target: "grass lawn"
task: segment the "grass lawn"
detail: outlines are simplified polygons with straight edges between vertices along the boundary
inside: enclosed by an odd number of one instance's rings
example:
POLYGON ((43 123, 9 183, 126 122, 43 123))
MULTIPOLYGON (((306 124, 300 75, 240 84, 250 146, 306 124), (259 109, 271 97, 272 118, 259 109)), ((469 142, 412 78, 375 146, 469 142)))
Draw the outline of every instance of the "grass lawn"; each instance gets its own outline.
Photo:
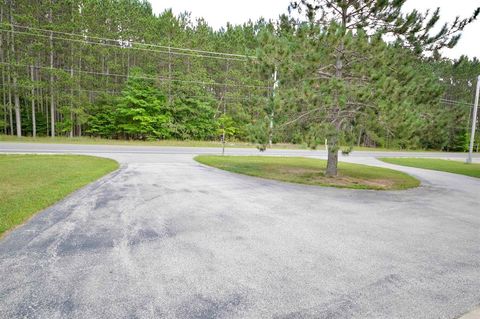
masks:
MULTIPOLYGON (((0 142, 13 142, 36 143, 67 144, 85 144, 108 145, 144 146, 168 146, 191 147, 222 147, 221 141, 207 141, 185 140, 164 140, 152 141, 130 140, 121 140, 86 137, 71 137, 73 138, 58 136, 53 138, 51 137, 20 137, 5 135, 0 135, 0 142)), ((255 148, 256 146, 250 143, 237 141, 227 141, 226 147, 245 148, 255 148)), ((273 145, 273 148, 282 149, 305 149, 306 145, 281 143, 273 145)))
POLYGON ((480 164, 476 163, 469 164, 459 161, 438 159, 418 158, 380 158, 382 161, 393 164, 412 167, 428 169, 447 172, 465 175, 480 178, 480 164))
POLYGON ((405 189, 419 186, 420 182, 416 179, 404 173, 394 170, 363 165, 339 162, 339 175, 334 178, 324 176, 326 165, 326 160, 297 157, 241 156, 217 156, 201 155, 194 158, 200 163, 236 173, 283 181, 311 185, 328 186, 344 188, 386 190, 392 190, 405 189))
POLYGON ((113 160, 89 156, 69 155, 20 155, 0 154, 0 235, 7 231, 24 222, 35 213, 53 204, 83 186, 118 168, 118 163, 113 160))
MULTIPOLYGON (((36 143, 67 144, 85 144, 108 145, 144 146, 168 146, 191 147, 214 147, 218 148, 222 147, 221 141, 206 141, 184 140, 165 140, 151 141, 129 140, 120 140, 86 137, 71 137, 73 138, 58 136, 53 138, 49 137, 19 137, 0 134, 0 142, 13 142, 36 143)), ((272 149, 310 149, 304 144, 277 143, 273 145, 272 149)), ((254 148, 257 146, 251 143, 237 141, 230 141, 225 144, 227 148, 254 148)), ((368 147, 363 147, 354 147, 354 151, 410 151, 414 152, 419 150, 408 150, 392 149, 368 147)), ((325 150, 324 145, 319 145, 316 150, 325 150)))

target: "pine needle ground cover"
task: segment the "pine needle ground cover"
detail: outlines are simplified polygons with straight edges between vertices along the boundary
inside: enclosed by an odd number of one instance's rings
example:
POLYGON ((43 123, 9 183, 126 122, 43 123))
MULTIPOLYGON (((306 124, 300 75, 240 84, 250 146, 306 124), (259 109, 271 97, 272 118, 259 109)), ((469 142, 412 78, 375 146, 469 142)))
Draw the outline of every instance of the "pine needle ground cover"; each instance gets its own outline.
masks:
POLYGON ((118 168, 118 163, 113 160, 89 156, 69 155, 5 155, 0 155, 0 236, 8 230, 24 222, 35 213, 53 204, 74 191, 118 168))
POLYGON ((398 190, 411 188, 419 186, 420 182, 416 179, 404 173, 394 170, 358 164, 346 163, 340 162, 338 168, 338 176, 333 178, 325 176, 326 160, 297 157, 242 156, 219 156, 201 155, 194 158, 200 163, 228 171, 253 176, 276 180, 303 184, 344 188, 383 190, 398 190))
POLYGON ((421 158, 381 158, 382 161, 392 164, 427 169, 447 172, 475 177, 480 178, 480 164, 477 163, 467 164, 465 162, 452 160, 435 159, 421 158))

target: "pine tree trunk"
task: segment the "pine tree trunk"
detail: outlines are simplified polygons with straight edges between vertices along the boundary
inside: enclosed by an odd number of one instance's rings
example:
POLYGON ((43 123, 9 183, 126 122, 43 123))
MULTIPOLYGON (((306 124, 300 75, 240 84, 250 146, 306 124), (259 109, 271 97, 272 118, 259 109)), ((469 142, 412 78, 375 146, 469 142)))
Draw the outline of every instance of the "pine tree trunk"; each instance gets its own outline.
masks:
POLYGON ((31 103, 32 123, 32 135, 35 139, 36 135, 36 116, 35 111, 36 113, 35 106, 35 100, 34 75, 34 67, 32 64, 31 69, 31 79, 32 83, 31 96, 31 103))
MULTIPOLYGON (((338 170, 338 148, 339 150, 338 140, 341 128, 339 123, 340 119, 337 118, 333 123, 335 131, 328 140, 328 150, 327 167, 325 175, 329 177, 333 177, 337 176, 338 170)), ((343 57, 345 46, 342 38, 339 44, 336 51, 335 74, 336 79, 343 79, 343 57)), ((342 27, 346 30, 347 22, 347 9, 346 7, 342 9, 342 27)), ((335 92, 335 102, 336 106, 335 113, 338 113, 340 110, 340 104, 338 94, 338 92, 335 92)))
POLYGON ((360 130, 357 141, 357 147, 360 147, 362 137, 363 133, 363 128, 361 129, 360 130))
POLYGON ((71 139, 73 136, 74 125, 73 116, 74 112, 73 111, 73 93, 74 95, 73 88, 73 62, 70 70, 71 82, 70 98, 71 96, 70 114, 70 122, 71 120, 70 127, 70 133, 69 135, 71 139))
POLYGON ((5 76, 3 68, 2 69, 2 93, 3 101, 4 119, 4 124, 5 122, 4 129, 4 133, 6 136, 7 132, 7 106, 6 87, 5 76))
MULTIPOLYGON (((333 135, 328 139, 328 148, 327 169, 325 175, 329 177, 337 176, 338 156, 338 137, 340 129, 338 125, 337 121, 334 121, 335 131, 333 135)), ((342 74, 343 62, 341 57, 341 53, 343 50, 343 43, 341 43, 337 54, 335 67, 336 69, 336 78, 342 78, 342 74)), ((334 93, 336 94, 335 98, 337 106, 335 112, 337 112, 340 107, 338 99, 338 93, 334 93)))
POLYGON ((11 39, 10 38, 8 33, 6 38, 7 46, 6 53, 7 71, 6 81, 8 84, 8 103, 9 125, 9 133, 12 137, 14 135, 13 126, 12 102, 12 96, 11 75, 11 56, 9 48, 11 39))
POLYGON ((12 97, 11 88, 9 85, 9 90, 8 94, 9 102, 8 101, 9 109, 9 121, 10 135, 13 136, 14 134, 13 125, 13 121, 12 104, 12 97))
MULTIPOLYGON (((4 49, 3 40, 3 34, 4 33, 0 32, 0 43, 2 44, 0 48, 0 61, 2 64, 2 96, 3 106, 4 124, 5 122, 4 129, 4 133, 6 136, 7 132, 7 104, 6 89, 7 85, 5 80, 4 59, 4 52, 3 47, 4 49)), ((3 4, 0 8, 0 24, 3 24, 3 14, 4 8, 3 4)))
POLYGON ((325 174, 328 177, 333 177, 337 176, 338 156, 338 148, 337 141, 335 137, 333 137, 328 140, 328 153, 327 166, 325 174))
MULTIPOLYGON (((338 158, 338 138, 340 131, 341 127, 339 127, 339 119, 335 119, 333 123, 335 130, 334 134, 328 139, 328 150, 327 167, 325 175, 329 177, 337 176, 338 158)), ((343 79, 343 58, 344 44, 342 39, 338 46, 336 55, 335 70, 335 77, 339 79, 343 79)), ((339 101, 338 92, 335 92, 335 100, 336 108, 335 113, 340 112, 340 105, 339 101)), ((345 29, 347 21, 346 13, 346 8, 344 8, 342 18, 342 25, 345 29)))
MULTIPOLYGON (((79 73, 78 76, 78 98, 80 104, 81 102, 81 73, 79 73)), ((81 137, 82 133, 81 127, 81 123, 78 118, 78 114, 76 117, 77 129, 77 136, 80 137, 81 137)), ((80 53, 79 60, 78 70, 82 70, 82 56, 80 53)))
MULTIPOLYGON (((74 92, 73 88, 74 84, 74 54, 73 43, 70 43, 70 81, 71 79, 70 86, 70 128, 69 137, 72 138, 74 134, 74 113, 73 109, 74 105, 74 92)), ((73 4, 72 2, 71 13, 71 21, 72 28, 75 24, 74 23, 73 13, 74 14, 73 4)), ((73 29, 72 32, 74 32, 73 29)))
POLYGON ((70 130, 69 137, 72 138, 74 133, 74 113, 73 109, 74 101, 73 80, 74 76, 73 63, 73 44, 71 47, 71 57, 70 76, 71 81, 70 86, 70 130))
MULTIPOLYGON (((54 60, 53 53, 53 33, 51 30, 49 39, 50 53, 50 117, 51 137, 55 137, 55 105, 53 87, 53 80, 54 82, 53 71, 54 60)), ((52 23, 52 7, 50 7, 49 14, 49 18, 50 26, 52 23)), ((54 1, 50 1, 50 6, 52 6, 54 1)))
MULTIPOLYGON (((45 97, 45 108, 46 130, 46 136, 49 136, 50 134, 50 128, 49 124, 51 122, 47 119, 49 119, 49 107, 47 97, 45 97)), ((45 94, 46 96, 46 93, 45 94)))
POLYGON ((17 80, 15 76, 13 80, 14 90, 15 114, 16 129, 16 133, 17 137, 21 137, 22 136, 21 125, 20 104, 20 101, 18 92, 17 87, 17 80))
MULTIPOLYGON (((20 102, 17 84, 17 71, 15 67, 12 73, 13 91, 15 107, 15 114, 16 134, 19 138, 22 136, 21 125, 20 102)), ((12 56, 11 59, 16 61, 15 46, 14 26, 13 25, 14 22, 13 17, 12 7, 12 3, 10 0, 10 13, 11 35, 11 43, 10 41, 11 48, 11 52, 12 56)))

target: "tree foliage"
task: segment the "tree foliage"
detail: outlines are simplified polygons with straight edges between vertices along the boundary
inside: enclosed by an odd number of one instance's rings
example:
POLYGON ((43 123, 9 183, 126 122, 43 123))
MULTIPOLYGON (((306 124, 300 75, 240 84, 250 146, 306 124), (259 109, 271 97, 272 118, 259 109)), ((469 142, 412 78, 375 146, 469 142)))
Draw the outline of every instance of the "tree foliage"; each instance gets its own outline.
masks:
POLYGON ((449 26, 445 24, 439 33, 431 36, 431 30, 439 19, 439 12, 420 14, 416 11, 405 14, 401 10, 405 1, 341 0, 303 0, 292 2, 290 9, 306 14, 304 21, 282 16, 275 31, 266 31, 262 38, 265 44, 259 54, 265 70, 270 73, 272 68, 279 68, 283 109, 285 109, 287 124, 295 124, 306 130, 310 144, 316 144, 319 135, 328 138, 328 162, 326 174, 334 177, 337 172, 338 151, 340 143, 353 143, 352 137, 368 134, 389 147, 394 139, 397 147, 420 146, 422 137, 413 134, 425 126, 425 115, 435 107, 442 92, 437 80, 427 72, 417 72, 424 62, 423 53, 453 46, 458 40, 460 31, 479 14, 478 8, 471 17, 463 20, 457 19, 449 26), (385 42, 385 36, 395 37, 392 43, 385 42))
POLYGON ((277 21, 260 20, 214 30, 204 19, 193 20, 188 12, 177 15, 168 10, 156 15, 146 0, 72 0, 52 1, 2 0, 0 10, 0 105, 0 128, 5 134, 78 136, 85 135, 119 139, 179 139, 218 140, 223 137, 254 142, 264 151, 271 142, 303 143, 313 148, 328 141, 333 170, 341 145, 348 148, 353 145, 454 150, 464 150, 468 138, 470 113, 476 76, 480 73, 480 61, 465 57, 452 61, 441 56, 440 48, 455 46, 465 27, 478 16, 479 8, 469 17, 438 27, 439 10, 422 13, 417 11, 403 12, 404 0, 302 0, 291 3, 289 15, 281 15, 277 21), (296 20, 294 12, 301 12, 302 18, 296 20), (278 87, 273 90, 276 70, 278 87))

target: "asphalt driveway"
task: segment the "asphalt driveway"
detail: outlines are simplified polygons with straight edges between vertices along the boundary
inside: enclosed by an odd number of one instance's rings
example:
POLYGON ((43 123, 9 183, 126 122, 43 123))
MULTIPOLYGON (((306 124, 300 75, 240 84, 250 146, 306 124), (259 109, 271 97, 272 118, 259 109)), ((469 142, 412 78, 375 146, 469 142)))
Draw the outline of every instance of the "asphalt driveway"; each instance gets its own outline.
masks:
MULTIPOLYGON (((0 318, 347 318, 456 318, 480 305, 480 180, 464 176, 404 167, 400 169, 421 178, 422 187, 410 190, 382 192, 303 186, 238 175, 203 166, 192 160, 194 151, 133 151, 129 148, 92 146, 76 149, 55 145, 31 149, 19 147, 15 151, 89 153, 113 158, 122 163, 121 169, 86 187, 37 215, 27 223, 0 240, 0 318)), ((369 152, 347 158, 355 162, 394 167, 375 160, 369 152)), ((0 144, 0 151, 11 151, 13 144, 0 144)), ((293 155, 306 155, 299 152, 286 152, 293 155)), ((198 149, 198 154, 211 151, 198 149)), ((310 156, 324 156, 314 152, 310 156)))

